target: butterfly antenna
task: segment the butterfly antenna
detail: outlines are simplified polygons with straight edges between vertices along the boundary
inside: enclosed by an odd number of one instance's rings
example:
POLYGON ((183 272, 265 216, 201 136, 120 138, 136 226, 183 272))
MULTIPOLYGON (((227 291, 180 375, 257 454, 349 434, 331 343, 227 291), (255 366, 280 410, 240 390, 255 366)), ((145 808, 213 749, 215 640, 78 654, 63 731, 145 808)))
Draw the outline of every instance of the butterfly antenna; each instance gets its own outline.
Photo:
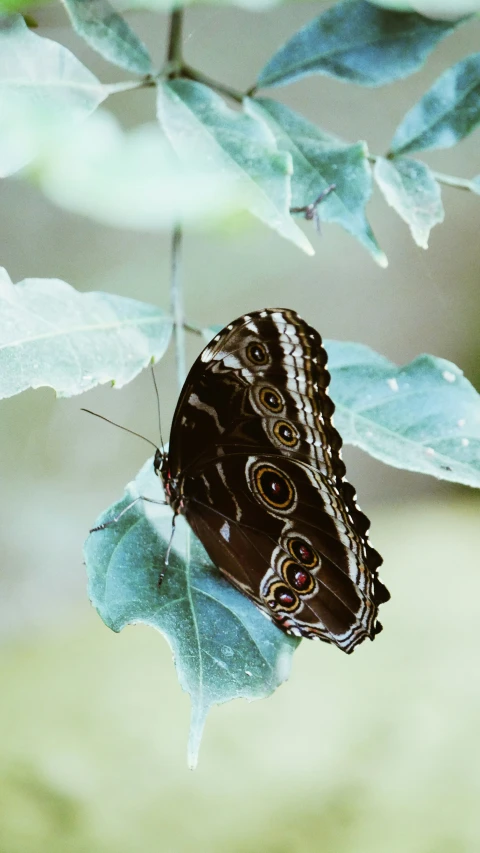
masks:
POLYGON ((109 419, 104 416, 94 412, 88 409, 81 407, 80 411, 81 410, 107 422, 108 423, 117 427, 124 431, 142 439, 148 443, 157 450, 157 445, 144 436, 132 430, 109 419))
POLYGON ((160 404, 159 393, 155 375, 153 365, 151 367, 151 372, 156 395, 157 405, 157 411, 160 441, 162 452, 162 456, 165 457, 165 448, 163 439, 162 435, 161 422, 161 417, 160 404))

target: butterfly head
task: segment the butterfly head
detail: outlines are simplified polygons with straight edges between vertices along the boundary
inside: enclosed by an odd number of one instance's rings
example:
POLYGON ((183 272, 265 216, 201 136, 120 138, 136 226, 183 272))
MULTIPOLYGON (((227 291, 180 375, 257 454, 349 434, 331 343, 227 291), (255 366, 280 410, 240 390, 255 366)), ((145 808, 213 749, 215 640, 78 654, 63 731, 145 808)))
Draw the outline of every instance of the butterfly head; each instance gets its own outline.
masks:
POLYGON ((167 454, 162 452, 159 448, 157 448, 154 456, 154 460, 153 464, 154 472, 161 480, 165 491, 167 501, 170 503, 171 499, 171 487, 170 489, 171 478, 168 463, 167 454))
POLYGON ((154 459, 154 471, 157 476, 161 476, 164 458, 164 455, 159 448, 156 448, 154 459))
POLYGON ((181 511, 183 505, 181 496, 178 487, 178 479, 172 476, 169 464, 168 455, 157 448, 155 453, 153 466, 155 474, 160 477, 165 491, 166 502, 171 506, 175 513, 181 511))

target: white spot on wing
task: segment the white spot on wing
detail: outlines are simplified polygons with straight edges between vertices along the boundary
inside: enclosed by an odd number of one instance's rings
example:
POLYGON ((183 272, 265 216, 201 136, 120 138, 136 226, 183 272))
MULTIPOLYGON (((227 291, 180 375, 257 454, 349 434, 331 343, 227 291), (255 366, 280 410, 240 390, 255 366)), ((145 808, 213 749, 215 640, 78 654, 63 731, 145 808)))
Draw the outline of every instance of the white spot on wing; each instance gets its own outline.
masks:
POLYGON ((466 420, 464 419, 459 419, 457 422, 457 426, 461 428, 462 428, 465 426, 466 422, 466 420))
POLYGON ((208 405, 200 400, 196 394, 192 393, 188 399, 189 404, 198 409, 205 412, 210 415, 213 419, 220 433, 224 433, 224 429, 219 422, 218 415, 214 407, 208 405))
POLYGON ((467 447, 469 444, 469 439, 465 438, 462 438, 461 443, 463 447, 467 447))
POLYGON ((240 506, 234 494, 229 487, 223 470, 223 466, 221 463, 217 463, 216 467, 223 484, 230 495, 233 502, 234 502, 236 509, 236 520, 240 521, 242 517, 242 511, 240 506))
POLYGON ((228 542, 230 538, 230 526, 226 520, 220 530, 220 533, 224 539, 228 542))
POLYGON ((387 380, 387 383, 392 391, 397 392, 398 392, 399 388, 396 378, 391 378, 387 380))
POLYGON ((450 371, 446 370, 442 373, 443 378, 448 382, 451 383, 455 382, 456 378, 456 375, 450 371))
POLYGON ((207 362, 211 360, 212 351, 211 347, 207 347, 201 354, 200 358, 202 362, 207 362))
POLYGON ((426 455, 430 456, 434 456, 435 455, 435 451, 433 448, 429 447, 428 446, 425 450, 426 455))

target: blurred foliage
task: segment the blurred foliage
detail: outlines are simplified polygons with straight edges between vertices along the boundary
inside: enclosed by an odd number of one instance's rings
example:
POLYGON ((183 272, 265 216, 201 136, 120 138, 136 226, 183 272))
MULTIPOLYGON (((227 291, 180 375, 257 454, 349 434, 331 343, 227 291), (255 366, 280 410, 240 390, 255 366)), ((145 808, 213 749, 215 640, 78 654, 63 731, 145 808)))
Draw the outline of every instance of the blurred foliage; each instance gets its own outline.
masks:
MULTIPOLYGON (((363 141, 350 146, 276 102, 254 99, 259 88, 281 86, 314 73, 363 86, 379 86, 403 79, 422 67, 435 46, 468 18, 457 21, 433 21, 416 13, 402 14, 381 10, 364 0, 341 0, 302 28, 273 55, 245 94, 186 65, 182 53, 182 12, 174 12, 166 63, 157 72, 143 40, 107 0, 64 0, 75 32, 102 57, 142 79, 104 85, 66 48, 29 30, 21 15, 0 18, 0 175, 11 175, 30 162, 25 174, 59 205, 114 226, 154 230, 169 227, 182 220, 207 228, 247 211, 309 254, 314 253, 310 242, 289 214, 295 209, 311 206, 327 186, 336 186, 324 206, 326 220, 338 222, 367 248, 382 267, 387 261, 367 221, 365 208, 371 196, 373 155, 363 141), (85 121, 105 98, 125 90, 156 86, 158 124, 126 135, 104 116, 85 121), (18 65, 17 57, 28 51, 29 63, 18 65)), ((449 68, 407 114, 395 132, 389 157, 434 147, 448 147, 465 138, 480 122, 480 71, 477 53, 449 68)), ((443 219, 439 182, 474 190, 473 181, 435 173, 422 163, 416 168, 424 191, 419 193, 416 180, 405 180, 408 164, 401 160, 390 169, 380 167, 382 192, 410 227, 417 244, 426 248, 429 230, 443 219)))
POLYGON ((169 650, 156 633, 137 626, 117 637, 105 630, 94 614, 83 613, 84 624, 2 647, 0 678, 3 686, 0 723, 7 733, 0 745, 0 848, 3 853, 82 853, 92 849, 107 853, 152 853, 156 851, 228 853, 316 853, 321 850, 349 853, 475 853, 480 844, 478 813, 480 774, 476 747, 480 697, 476 608, 480 587, 475 555, 478 550, 478 504, 412 505, 377 511, 375 545, 384 552, 392 598, 385 611, 386 629, 380 642, 362 647, 350 658, 323 644, 303 643, 296 654, 292 681, 265 703, 235 702, 213 713, 214 723, 207 730, 202 761, 195 774, 189 774, 184 761, 184 736, 189 704, 174 682, 169 650))
POLYGON ((373 4, 383 8, 405 12, 414 11, 426 16, 436 19, 455 20, 463 15, 471 14, 480 11, 480 0, 410 0, 370 0, 373 4))
POLYGON ((105 0, 62 0, 70 17, 74 29, 93 49, 98 51, 105 59, 127 70, 140 75, 148 75, 154 71, 151 58, 145 45, 128 24, 124 17, 116 13, 112 6, 105 0))

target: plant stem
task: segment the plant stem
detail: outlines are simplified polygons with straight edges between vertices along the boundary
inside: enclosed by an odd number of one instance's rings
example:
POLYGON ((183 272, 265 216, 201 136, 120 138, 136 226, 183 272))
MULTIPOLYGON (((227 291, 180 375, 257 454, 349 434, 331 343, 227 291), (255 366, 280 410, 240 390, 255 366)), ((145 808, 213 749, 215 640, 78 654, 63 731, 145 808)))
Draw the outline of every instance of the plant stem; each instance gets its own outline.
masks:
POLYGON ((474 188, 473 181, 470 179, 466 179, 454 176, 451 176, 440 172, 432 171, 434 178, 440 183, 457 188, 466 190, 475 191, 474 188))
MULTIPOLYGON (((183 295, 181 281, 181 266, 182 230, 178 223, 173 230, 171 248, 171 264, 170 293, 171 309, 174 325, 174 334, 177 380, 180 391, 186 378, 186 363, 183 295)), ((175 8, 170 15, 170 24, 166 63, 168 76, 171 78, 180 75, 182 64, 182 44, 183 8, 175 8)))
POLYGON ((181 76, 188 79, 201 83, 230 98, 239 103, 243 103, 243 97, 242 93, 212 79, 201 72, 183 63, 181 71, 181 76))
POLYGON ((155 82, 153 78, 148 77, 137 81, 126 81, 110 84, 104 84, 104 88, 108 90, 108 95, 145 88, 149 88, 155 86, 155 82))
POLYGON ((184 325, 184 315, 183 294, 181 282, 181 272, 180 263, 181 259, 182 231, 180 226, 176 225, 173 229, 171 251, 171 281, 170 285, 171 301, 171 311, 174 323, 174 334, 177 378, 180 391, 186 378, 185 328, 184 325))
POLYGON ((175 76, 179 74, 182 66, 182 35, 184 10, 180 7, 172 11, 170 17, 170 25, 167 55, 167 61, 170 76, 175 76))
POLYGON ((199 328, 190 324, 185 322, 184 325, 184 329, 188 332, 192 333, 199 336, 202 336, 202 330, 199 328))

